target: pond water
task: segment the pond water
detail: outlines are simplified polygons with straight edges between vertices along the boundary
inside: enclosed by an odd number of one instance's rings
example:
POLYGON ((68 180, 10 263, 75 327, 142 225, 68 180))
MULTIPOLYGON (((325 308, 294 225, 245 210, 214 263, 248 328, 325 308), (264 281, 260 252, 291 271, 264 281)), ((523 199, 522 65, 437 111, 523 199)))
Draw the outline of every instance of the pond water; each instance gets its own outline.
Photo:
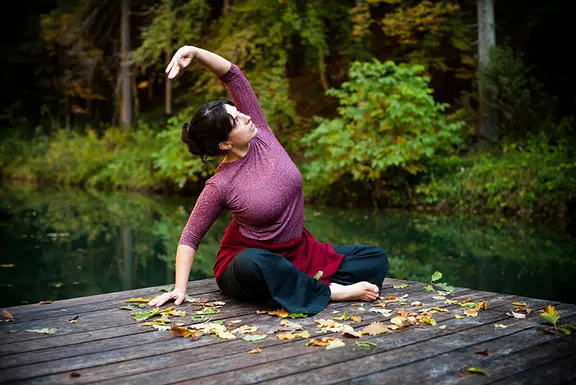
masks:
MULTIPOLYGON (((182 229, 194 204, 194 198, 149 195, 136 193, 74 190, 55 190, 44 187, 6 186, 0 187, 0 307, 83 296, 173 283, 175 252, 182 229)), ((377 244, 388 251, 391 266, 390 275, 396 278, 425 281, 437 270, 443 273, 445 281, 452 285, 573 303, 576 286, 576 238, 553 225, 510 218, 478 216, 450 216, 402 211, 360 209, 356 210, 306 207, 306 227, 314 233, 317 239, 335 244, 354 243, 377 244)), ((230 219, 226 213, 213 226, 199 247, 190 280, 212 277, 212 268, 220 240, 230 219)))

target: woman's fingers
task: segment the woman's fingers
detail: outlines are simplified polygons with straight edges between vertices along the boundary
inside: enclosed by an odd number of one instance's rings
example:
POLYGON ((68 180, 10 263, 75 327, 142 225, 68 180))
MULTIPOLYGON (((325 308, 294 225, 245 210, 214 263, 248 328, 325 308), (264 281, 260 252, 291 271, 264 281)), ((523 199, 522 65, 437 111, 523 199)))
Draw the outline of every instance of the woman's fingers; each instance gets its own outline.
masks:
POLYGON ((179 296, 178 294, 175 301, 175 305, 180 305, 183 301, 185 299, 185 295, 183 295, 179 294, 179 296))
POLYGON ((165 293, 158 297, 157 297, 149 302, 148 305, 151 306, 162 306, 167 300, 171 298, 171 293, 165 293))

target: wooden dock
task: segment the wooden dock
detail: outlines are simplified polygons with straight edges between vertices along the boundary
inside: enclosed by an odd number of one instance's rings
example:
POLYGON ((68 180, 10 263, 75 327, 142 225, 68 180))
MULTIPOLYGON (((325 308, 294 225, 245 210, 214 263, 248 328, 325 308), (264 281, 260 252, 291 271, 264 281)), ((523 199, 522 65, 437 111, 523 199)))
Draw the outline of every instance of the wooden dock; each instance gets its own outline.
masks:
MULTIPOLYGON (((293 319, 282 318, 300 324, 311 336, 307 338, 279 339, 275 331, 280 327, 281 317, 255 313, 261 306, 238 302, 220 294, 213 280, 190 282, 188 292, 191 297, 225 302, 210 322, 221 320, 229 331, 242 325, 258 326, 257 334, 266 335, 262 341, 246 342, 238 332, 237 338, 228 340, 206 334, 196 340, 173 336, 172 331, 161 331, 138 324, 129 311, 118 309, 131 297, 151 297, 161 294, 160 287, 148 288, 60 301, 7 308, 16 320, 0 323, 0 383, 67 384, 89 383, 154 385, 178 383, 219 384, 269 383, 276 384, 318 384, 347 383, 370 384, 555 384, 576 383, 576 330, 570 335, 540 326, 545 322, 540 315, 546 305, 553 305, 559 314, 558 327, 568 323, 576 324, 576 305, 509 295, 458 288, 444 298, 435 291, 425 291, 422 283, 385 279, 381 304, 333 303, 321 313, 313 317, 293 319), (360 316, 363 320, 335 320, 341 324, 350 325, 357 333, 376 321, 393 328, 392 318, 399 317, 395 322, 401 327, 379 335, 362 334, 360 338, 347 337, 338 332, 321 332, 317 320, 343 317, 346 310, 346 316, 360 316), (309 344, 310 340, 321 337, 335 337, 342 340, 345 346, 330 348, 309 344), (423 309, 433 309, 432 321, 422 322, 423 309), (26 331, 40 329, 57 329, 52 335, 26 331), (480 368, 488 375, 469 373, 469 368, 480 368), (518 318, 508 315, 516 309, 527 318, 518 318), (356 341, 371 343, 375 346, 357 346, 356 341), (527 311, 512 302, 525 302, 527 311), (479 310, 474 318, 474 306, 464 304, 473 302, 479 310), (254 354, 247 353, 257 347, 262 351, 254 354), (242 320, 232 327, 231 320, 242 320)), ((186 303, 176 309, 187 311, 186 317, 171 317, 171 323, 195 324, 192 319, 203 305, 186 303)))

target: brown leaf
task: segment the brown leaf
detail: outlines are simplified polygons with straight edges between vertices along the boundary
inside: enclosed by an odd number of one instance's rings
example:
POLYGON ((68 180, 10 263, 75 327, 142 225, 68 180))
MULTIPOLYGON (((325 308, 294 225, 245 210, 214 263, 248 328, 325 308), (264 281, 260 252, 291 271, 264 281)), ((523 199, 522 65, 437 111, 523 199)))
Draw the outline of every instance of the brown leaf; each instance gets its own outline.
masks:
POLYGON ((361 332, 369 335, 374 336, 386 333, 391 333, 390 327, 381 322, 374 322, 363 328, 361 332))
POLYGON ((479 355, 488 356, 490 355, 489 351, 486 349, 477 349, 474 353, 479 355))
POLYGON ((259 348, 255 348, 253 349, 249 351, 248 350, 248 354, 255 354, 260 353, 263 351, 259 348))
POLYGON ((345 329, 343 333, 341 334, 345 337, 354 338, 360 338, 361 336, 361 334, 360 333, 353 330, 345 329))
POLYGON ((196 330, 190 330, 186 328, 176 325, 172 325, 171 330, 173 336, 178 337, 189 338, 193 341, 197 340, 204 334, 200 331, 196 330))
POLYGON ((71 372, 70 375, 70 377, 74 377, 73 378, 77 377, 81 377, 83 375, 79 372, 71 372))
POLYGON ((341 341, 340 339, 333 337, 320 337, 311 340, 305 345, 307 346, 311 346, 309 345, 316 346, 321 346, 325 347, 329 345, 333 341, 341 341))
POLYGON ((464 312, 465 315, 469 317, 477 317, 478 315, 478 310, 471 308, 470 309, 466 309, 464 312))
POLYGON ((10 319, 14 320, 15 319, 14 315, 7 310, 5 309, 3 309, 2 312, 4 318, 10 319))
POLYGON ((318 319, 314 321, 319 325, 316 327, 321 328, 331 328, 335 327, 336 323, 334 320, 330 320, 318 319))
POLYGON ((68 321, 71 323, 77 323, 77 321, 79 317, 79 315, 77 315, 75 316, 68 321))

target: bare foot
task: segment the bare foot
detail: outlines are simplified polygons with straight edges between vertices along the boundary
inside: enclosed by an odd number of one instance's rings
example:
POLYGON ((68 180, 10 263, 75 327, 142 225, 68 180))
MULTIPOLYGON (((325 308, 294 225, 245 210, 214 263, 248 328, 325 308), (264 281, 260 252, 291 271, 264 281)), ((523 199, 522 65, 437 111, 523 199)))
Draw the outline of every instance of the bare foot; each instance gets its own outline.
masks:
POLYGON ((346 285, 346 286, 334 283, 330 283, 331 295, 330 300, 335 301, 349 301, 354 300, 371 301, 376 300, 379 296, 379 291, 377 286, 366 281, 362 281, 351 285, 346 285))

